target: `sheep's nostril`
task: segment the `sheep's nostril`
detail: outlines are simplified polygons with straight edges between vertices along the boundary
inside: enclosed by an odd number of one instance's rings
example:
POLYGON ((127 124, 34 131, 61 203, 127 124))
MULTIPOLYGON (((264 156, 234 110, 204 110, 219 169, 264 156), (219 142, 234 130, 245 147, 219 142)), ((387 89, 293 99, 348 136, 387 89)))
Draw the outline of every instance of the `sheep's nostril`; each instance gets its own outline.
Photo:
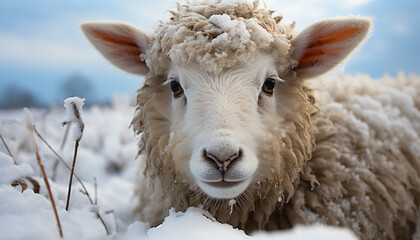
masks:
POLYGON ((217 155, 206 151, 206 150, 203 151, 203 155, 204 159, 205 159, 216 165, 216 167, 224 176, 224 173, 228 171, 229 167, 229 166, 234 160, 238 160, 242 155, 242 150, 237 151, 239 152, 234 153, 227 158, 226 159, 222 159, 226 157, 222 157, 218 156, 217 155))

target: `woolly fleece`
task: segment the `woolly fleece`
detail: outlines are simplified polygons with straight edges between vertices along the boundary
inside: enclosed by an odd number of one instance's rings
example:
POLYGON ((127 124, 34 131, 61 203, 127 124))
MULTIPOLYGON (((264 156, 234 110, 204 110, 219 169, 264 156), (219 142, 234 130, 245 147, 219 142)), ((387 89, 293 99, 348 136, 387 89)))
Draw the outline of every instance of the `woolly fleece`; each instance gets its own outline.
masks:
POLYGON ((290 40, 293 36, 292 27, 280 24, 281 17, 273 17, 273 11, 258 7, 258 2, 236 1, 234 5, 229 5, 222 1, 211 1, 208 5, 202 2, 180 5, 170 21, 161 23, 152 37, 147 55, 147 64, 150 69, 144 87, 138 90, 136 113, 132 123, 135 133, 139 135, 139 154, 145 153, 145 159, 139 175, 137 193, 140 202, 136 212, 144 220, 155 226, 161 223, 172 207, 177 211, 183 211, 192 206, 201 206, 221 222, 225 222, 249 232, 257 229, 270 230, 290 228, 299 224, 323 223, 351 228, 361 239, 411 239, 414 235, 419 236, 420 176, 420 81, 416 78, 401 77, 396 81, 376 81, 364 76, 353 78, 337 76, 326 85, 320 80, 300 81, 292 69, 296 63, 290 57, 293 50, 290 40), (260 167, 253 182, 245 192, 234 201, 210 199, 194 184, 175 171, 173 152, 188 149, 177 136, 170 132, 170 114, 166 111, 171 96, 162 87, 169 61, 181 66, 193 61, 199 63, 205 70, 219 72, 234 65, 247 62, 261 51, 277 53, 279 70, 284 81, 275 93, 278 111, 264 118, 266 138, 259 151, 260 167))

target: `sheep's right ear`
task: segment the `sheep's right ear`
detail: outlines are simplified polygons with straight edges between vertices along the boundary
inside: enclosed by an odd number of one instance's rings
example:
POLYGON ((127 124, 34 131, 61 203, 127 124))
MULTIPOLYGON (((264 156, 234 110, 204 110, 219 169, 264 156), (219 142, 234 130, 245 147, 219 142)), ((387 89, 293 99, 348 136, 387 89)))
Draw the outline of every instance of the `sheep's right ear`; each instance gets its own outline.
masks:
POLYGON ((140 57, 140 54, 145 53, 149 42, 149 38, 146 34, 134 27, 125 23, 109 23, 89 22, 81 24, 81 29, 89 40, 102 55, 113 64, 119 68, 130 73, 137 74, 147 74, 149 70, 146 65, 144 57, 140 57))

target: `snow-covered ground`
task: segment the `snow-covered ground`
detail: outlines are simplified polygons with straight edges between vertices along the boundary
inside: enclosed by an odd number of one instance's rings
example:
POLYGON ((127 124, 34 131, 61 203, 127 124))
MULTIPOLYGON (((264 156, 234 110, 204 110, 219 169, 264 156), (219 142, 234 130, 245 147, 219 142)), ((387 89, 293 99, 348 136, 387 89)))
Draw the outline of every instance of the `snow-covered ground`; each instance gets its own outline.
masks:
MULTIPOLYGON (((36 144, 39 150, 41 160, 49 180, 65 239, 215 239, 297 239, 357 239, 354 235, 347 230, 323 226, 297 227, 290 231, 265 233, 260 231, 249 236, 242 231, 225 224, 219 223, 206 212, 198 208, 191 208, 184 213, 171 211, 170 214, 160 226, 151 228, 131 215, 131 211, 135 206, 133 195, 134 181, 141 158, 135 160, 137 150, 135 137, 129 127, 134 108, 129 106, 128 97, 116 97, 111 107, 92 107, 84 110, 82 117, 85 127, 77 157, 75 172, 87 189, 92 201, 92 204, 77 179, 73 179, 73 185, 69 210, 65 210, 70 171, 58 159, 46 144, 35 134, 36 144), (98 216, 102 218, 103 224, 98 216)), ((26 125, 27 117, 22 109, 0 111, 0 132, 11 153, 12 158, 2 141, 0 141, 0 239, 59 239, 57 224, 49 197, 36 156, 31 135, 26 125), (27 189, 22 192, 22 183, 15 186, 10 184, 19 179, 27 184, 27 189), (40 186, 39 194, 33 191, 37 189, 27 177, 32 177, 40 186)), ((50 146, 71 166, 75 142, 70 135, 63 145, 66 128, 60 124, 67 119, 64 107, 60 106, 50 109, 31 109, 34 127, 50 146)))

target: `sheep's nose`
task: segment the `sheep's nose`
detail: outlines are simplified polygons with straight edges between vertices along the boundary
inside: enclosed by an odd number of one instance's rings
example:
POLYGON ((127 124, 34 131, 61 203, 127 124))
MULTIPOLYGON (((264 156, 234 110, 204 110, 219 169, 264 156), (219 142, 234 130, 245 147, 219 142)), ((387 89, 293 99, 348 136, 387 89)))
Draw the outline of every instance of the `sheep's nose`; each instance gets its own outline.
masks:
POLYGON ((242 154, 242 150, 240 150, 232 154, 215 154, 204 150, 203 153, 203 157, 207 160, 214 164, 215 164, 216 168, 222 173, 222 177, 229 170, 229 166, 232 162, 241 158, 242 154))

